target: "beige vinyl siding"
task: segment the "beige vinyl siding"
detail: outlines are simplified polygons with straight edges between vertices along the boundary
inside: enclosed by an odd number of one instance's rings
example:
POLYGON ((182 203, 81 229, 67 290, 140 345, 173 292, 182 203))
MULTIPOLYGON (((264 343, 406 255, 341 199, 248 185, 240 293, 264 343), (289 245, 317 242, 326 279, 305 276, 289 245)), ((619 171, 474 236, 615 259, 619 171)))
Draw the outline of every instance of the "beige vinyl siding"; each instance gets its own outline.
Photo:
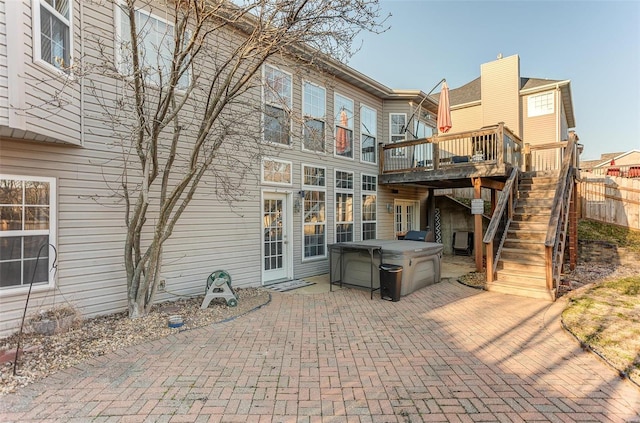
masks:
MULTIPOLYGON (((26 125, 26 130, 36 134, 73 144, 80 145, 80 96, 77 83, 50 67, 33 61, 32 9, 28 6, 29 15, 25 22, 23 37, 26 43, 25 52, 24 82, 26 95, 24 101, 26 125)), ((73 2, 73 17, 72 30, 77 35, 78 30, 79 2, 73 2)), ((72 57, 79 57, 79 51, 78 36, 73 36, 73 43, 72 57)))
POLYGON ((0 5, 0 126, 8 126, 8 67, 7 44, 7 40, 6 15, 5 10, 7 6, 6 2, 2 2, 0 5))
POLYGON ((449 132, 452 133, 476 130, 483 126, 482 117, 482 110, 480 105, 475 105, 473 106, 458 108, 451 110, 451 115, 452 127, 449 132))
POLYGON ((520 86, 519 57, 515 55, 481 65, 482 121, 482 126, 496 125, 500 122, 504 122, 507 127, 513 132, 519 136, 523 133, 520 124, 520 101, 519 94, 520 86))
MULTIPOLYGON (((532 145, 536 145, 550 143, 558 141, 556 134, 559 122, 558 113, 558 103, 554 97, 554 113, 529 117, 528 102, 529 96, 523 96, 522 100, 523 114, 523 141, 532 145)), ((538 95, 542 93, 531 94, 538 95)))

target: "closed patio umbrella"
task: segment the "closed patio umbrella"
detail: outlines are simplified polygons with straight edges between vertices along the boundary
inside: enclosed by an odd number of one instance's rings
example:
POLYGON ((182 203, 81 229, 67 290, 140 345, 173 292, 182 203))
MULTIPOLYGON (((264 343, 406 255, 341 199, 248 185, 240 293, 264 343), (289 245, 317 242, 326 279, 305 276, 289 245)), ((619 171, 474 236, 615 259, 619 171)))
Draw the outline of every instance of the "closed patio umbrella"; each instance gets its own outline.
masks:
POLYGON ((348 118, 346 110, 342 109, 340 113, 340 125, 343 127, 338 127, 336 135, 336 150, 337 154, 344 154, 349 151, 348 146, 349 148, 347 137, 347 131, 344 127, 348 127, 348 118))
POLYGON ((448 87, 446 81, 443 84, 440 94, 439 104, 438 108, 437 125, 438 129, 441 133, 445 133, 449 131, 452 126, 450 109, 449 100, 449 92, 448 87))

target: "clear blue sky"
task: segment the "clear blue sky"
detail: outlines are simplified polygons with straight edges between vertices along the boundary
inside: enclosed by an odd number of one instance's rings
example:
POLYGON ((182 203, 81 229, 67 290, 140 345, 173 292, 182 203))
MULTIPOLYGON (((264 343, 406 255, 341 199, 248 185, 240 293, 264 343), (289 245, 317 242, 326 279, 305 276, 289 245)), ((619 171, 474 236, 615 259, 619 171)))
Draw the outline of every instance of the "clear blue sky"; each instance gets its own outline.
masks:
POLYGON ((382 11, 392 14, 387 23, 392 27, 384 34, 362 34, 358 38, 363 48, 348 62, 351 67, 392 88, 430 90, 442 77, 446 78, 450 88, 456 88, 478 77, 481 64, 495 59, 500 52, 505 57, 516 54, 520 56, 521 76, 525 77, 570 80, 576 121, 576 131, 585 147, 582 159, 598 159, 601 153, 640 149, 640 1, 473 1, 381 0, 382 11))

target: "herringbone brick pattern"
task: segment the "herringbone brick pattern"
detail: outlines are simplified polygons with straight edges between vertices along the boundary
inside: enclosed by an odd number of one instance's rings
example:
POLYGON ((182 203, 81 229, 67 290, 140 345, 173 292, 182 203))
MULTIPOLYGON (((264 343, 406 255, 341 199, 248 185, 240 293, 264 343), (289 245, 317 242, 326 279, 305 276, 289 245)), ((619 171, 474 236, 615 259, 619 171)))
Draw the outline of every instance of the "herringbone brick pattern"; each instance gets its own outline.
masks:
POLYGON ((344 289, 336 292, 308 295, 275 292, 269 305, 233 321, 189 331, 168 338, 128 348, 55 375, 14 394, 0 398, 0 421, 119 422, 418 422, 444 421, 463 422, 597 421, 602 422, 640 422, 640 390, 592 355, 580 349, 577 343, 561 329, 559 319, 563 301, 553 303, 475 290, 446 280, 402 298, 400 302, 383 301, 362 290, 344 289))

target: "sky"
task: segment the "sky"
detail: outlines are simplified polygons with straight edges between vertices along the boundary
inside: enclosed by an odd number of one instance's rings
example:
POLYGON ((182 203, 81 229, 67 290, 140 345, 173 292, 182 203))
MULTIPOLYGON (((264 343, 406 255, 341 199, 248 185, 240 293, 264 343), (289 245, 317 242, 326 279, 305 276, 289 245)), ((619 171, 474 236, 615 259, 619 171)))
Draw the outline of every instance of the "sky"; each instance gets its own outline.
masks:
POLYGON ((457 88, 480 76, 480 64, 495 60, 499 53, 506 57, 516 54, 520 56, 520 77, 570 80, 576 125, 575 129, 584 148, 581 160, 599 159, 602 153, 623 152, 640 148, 640 1, 476 1, 380 0, 383 15, 391 14, 386 23, 390 28, 382 34, 361 33, 355 42, 362 47, 348 62, 349 66, 393 89, 420 89, 426 93, 444 77, 450 89, 457 88))

